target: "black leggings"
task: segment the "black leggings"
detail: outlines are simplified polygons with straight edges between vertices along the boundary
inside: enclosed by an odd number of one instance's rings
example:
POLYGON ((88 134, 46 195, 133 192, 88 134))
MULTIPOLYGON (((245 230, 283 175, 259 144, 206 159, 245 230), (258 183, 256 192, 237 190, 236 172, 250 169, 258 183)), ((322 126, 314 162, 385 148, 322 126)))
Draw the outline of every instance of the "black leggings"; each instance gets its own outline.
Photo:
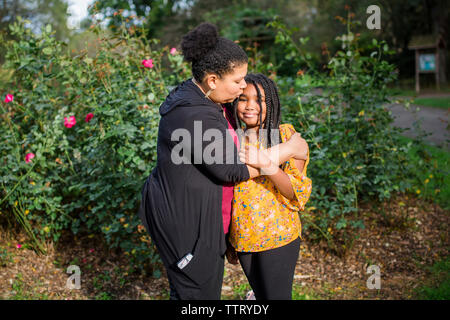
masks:
POLYGON ((295 268, 299 252, 300 238, 297 239, 284 246, 277 248, 259 252, 238 252, 238 256, 240 263, 253 290, 257 300, 292 300, 292 287, 295 268))

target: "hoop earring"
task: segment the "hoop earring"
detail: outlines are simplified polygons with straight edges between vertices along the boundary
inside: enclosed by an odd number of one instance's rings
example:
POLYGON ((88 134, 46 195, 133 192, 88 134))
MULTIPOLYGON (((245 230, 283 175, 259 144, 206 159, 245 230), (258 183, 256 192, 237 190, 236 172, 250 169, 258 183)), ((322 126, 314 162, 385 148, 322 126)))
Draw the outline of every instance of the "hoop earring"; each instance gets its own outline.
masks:
POLYGON ((205 94, 205 98, 209 98, 209 95, 212 93, 213 89, 211 89, 205 94))

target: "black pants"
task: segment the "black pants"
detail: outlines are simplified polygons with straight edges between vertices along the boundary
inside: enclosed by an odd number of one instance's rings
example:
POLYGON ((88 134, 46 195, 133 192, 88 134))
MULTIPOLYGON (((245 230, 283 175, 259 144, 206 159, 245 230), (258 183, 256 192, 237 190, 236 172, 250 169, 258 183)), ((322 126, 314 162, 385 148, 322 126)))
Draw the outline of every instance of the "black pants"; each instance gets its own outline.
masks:
POLYGON ((238 256, 240 263, 253 290, 257 300, 292 300, 292 289, 293 279, 296 263, 298 258, 300 242, 300 238, 297 239, 284 246, 277 248, 260 252, 238 252, 238 256))

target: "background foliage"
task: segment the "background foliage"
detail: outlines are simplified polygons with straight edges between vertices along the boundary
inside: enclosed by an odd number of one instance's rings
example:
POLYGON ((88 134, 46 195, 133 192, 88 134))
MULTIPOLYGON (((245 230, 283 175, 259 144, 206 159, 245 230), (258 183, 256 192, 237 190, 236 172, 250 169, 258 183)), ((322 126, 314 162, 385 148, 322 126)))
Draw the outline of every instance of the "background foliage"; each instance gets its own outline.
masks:
MULTIPOLYGON (((115 10, 113 31, 103 30, 99 21, 90 27, 90 40, 82 50, 74 50, 64 41, 58 40, 51 25, 45 25, 38 34, 30 30, 28 21, 18 18, 10 27, 11 40, 5 42, 6 62, 1 68, 11 74, 0 89, 1 101, 0 190, 0 210, 21 223, 34 241, 36 250, 43 251, 42 241, 49 239, 57 241, 64 230, 76 233, 101 234, 110 248, 121 248, 131 259, 133 266, 159 273, 154 266, 158 257, 137 215, 142 185, 155 164, 157 128, 159 120, 159 107, 172 86, 190 77, 189 67, 178 52, 173 53, 172 46, 164 46, 159 39, 148 38, 148 30, 129 22, 131 17, 115 10), (64 126, 64 119, 70 116, 76 117, 76 124, 70 128, 64 126), (14 94, 14 102, 2 102, 6 94, 14 94), (152 59, 153 67, 143 67, 142 60, 152 59), (29 152, 36 155, 28 164, 24 159, 29 152), (89 122, 85 120, 89 112, 94 116, 89 122)), ((388 87, 398 76, 395 66, 386 60, 394 53, 386 41, 361 39, 364 26, 347 7, 344 17, 340 19, 342 34, 336 37, 336 52, 323 45, 319 54, 308 51, 310 37, 298 37, 297 29, 287 26, 281 19, 269 20, 270 15, 258 9, 232 10, 237 18, 223 31, 239 38, 266 37, 267 42, 242 41, 249 55, 249 72, 262 72, 271 76, 279 86, 283 109, 283 122, 291 122, 307 140, 311 151, 309 174, 313 182, 313 193, 302 218, 310 239, 325 240, 336 253, 343 254, 352 246, 352 228, 364 228, 357 211, 361 201, 385 201, 394 193, 408 191, 430 199, 440 195, 430 184, 442 185, 446 174, 431 161, 423 161, 419 172, 408 156, 415 144, 402 142, 398 137, 399 130, 391 127, 392 117, 384 105, 388 100, 388 87), (255 17, 263 17, 264 29, 258 24, 252 26, 255 17), (424 178, 423 172, 432 174, 424 178)), ((211 19, 218 19, 225 10, 209 14, 211 19)))
POLYGON ((159 118, 159 106, 168 94, 168 86, 188 77, 188 69, 183 65, 181 55, 168 53, 170 48, 152 49, 157 40, 148 41, 145 37, 130 37, 134 30, 124 28, 117 34, 111 37, 104 37, 99 32, 97 41, 100 48, 94 57, 89 57, 86 50, 74 57, 69 54, 65 43, 56 40, 49 24, 39 36, 24 27, 24 22, 20 20, 11 26, 12 34, 21 40, 9 42, 6 67, 15 71, 7 92, 2 88, 2 95, 9 93, 14 94, 14 101, 8 104, 2 102, 2 122, 0 133, 4 142, 0 145, 1 164, 1 206, 3 210, 14 213, 18 219, 31 227, 38 243, 46 238, 58 239, 62 230, 68 229, 74 232, 102 233, 110 247, 120 247, 139 263, 145 261, 154 262, 156 258, 143 229, 138 227, 139 222, 136 214, 141 188, 156 158, 156 141, 159 118), (64 117, 75 116, 77 124, 70 128, 64 127, 64 117), (146 68, 140 63, 144 59, 153 59, 154 68, 146 68), (30 163, 25 163, 25 155, 33 152, 35 156, 30 163), (161 69, 162 59, 168 60, 169 69, 161 69), (89 112, 95 116, 88 123, 84 119, 89 112))

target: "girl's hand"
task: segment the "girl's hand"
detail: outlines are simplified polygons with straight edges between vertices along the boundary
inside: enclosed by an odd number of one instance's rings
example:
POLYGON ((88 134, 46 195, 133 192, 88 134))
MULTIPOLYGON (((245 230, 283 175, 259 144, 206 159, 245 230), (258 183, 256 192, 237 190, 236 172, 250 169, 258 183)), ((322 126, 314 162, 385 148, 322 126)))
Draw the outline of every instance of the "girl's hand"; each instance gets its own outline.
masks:
POLYGON ((300 134, 295 132, 291 130, 293 134, 287 142, 290 146, 290 149, 293 155, 293 158, 299 160, 307 160, 309 149, 308 145, 305 139, 302 138, 300 134))

